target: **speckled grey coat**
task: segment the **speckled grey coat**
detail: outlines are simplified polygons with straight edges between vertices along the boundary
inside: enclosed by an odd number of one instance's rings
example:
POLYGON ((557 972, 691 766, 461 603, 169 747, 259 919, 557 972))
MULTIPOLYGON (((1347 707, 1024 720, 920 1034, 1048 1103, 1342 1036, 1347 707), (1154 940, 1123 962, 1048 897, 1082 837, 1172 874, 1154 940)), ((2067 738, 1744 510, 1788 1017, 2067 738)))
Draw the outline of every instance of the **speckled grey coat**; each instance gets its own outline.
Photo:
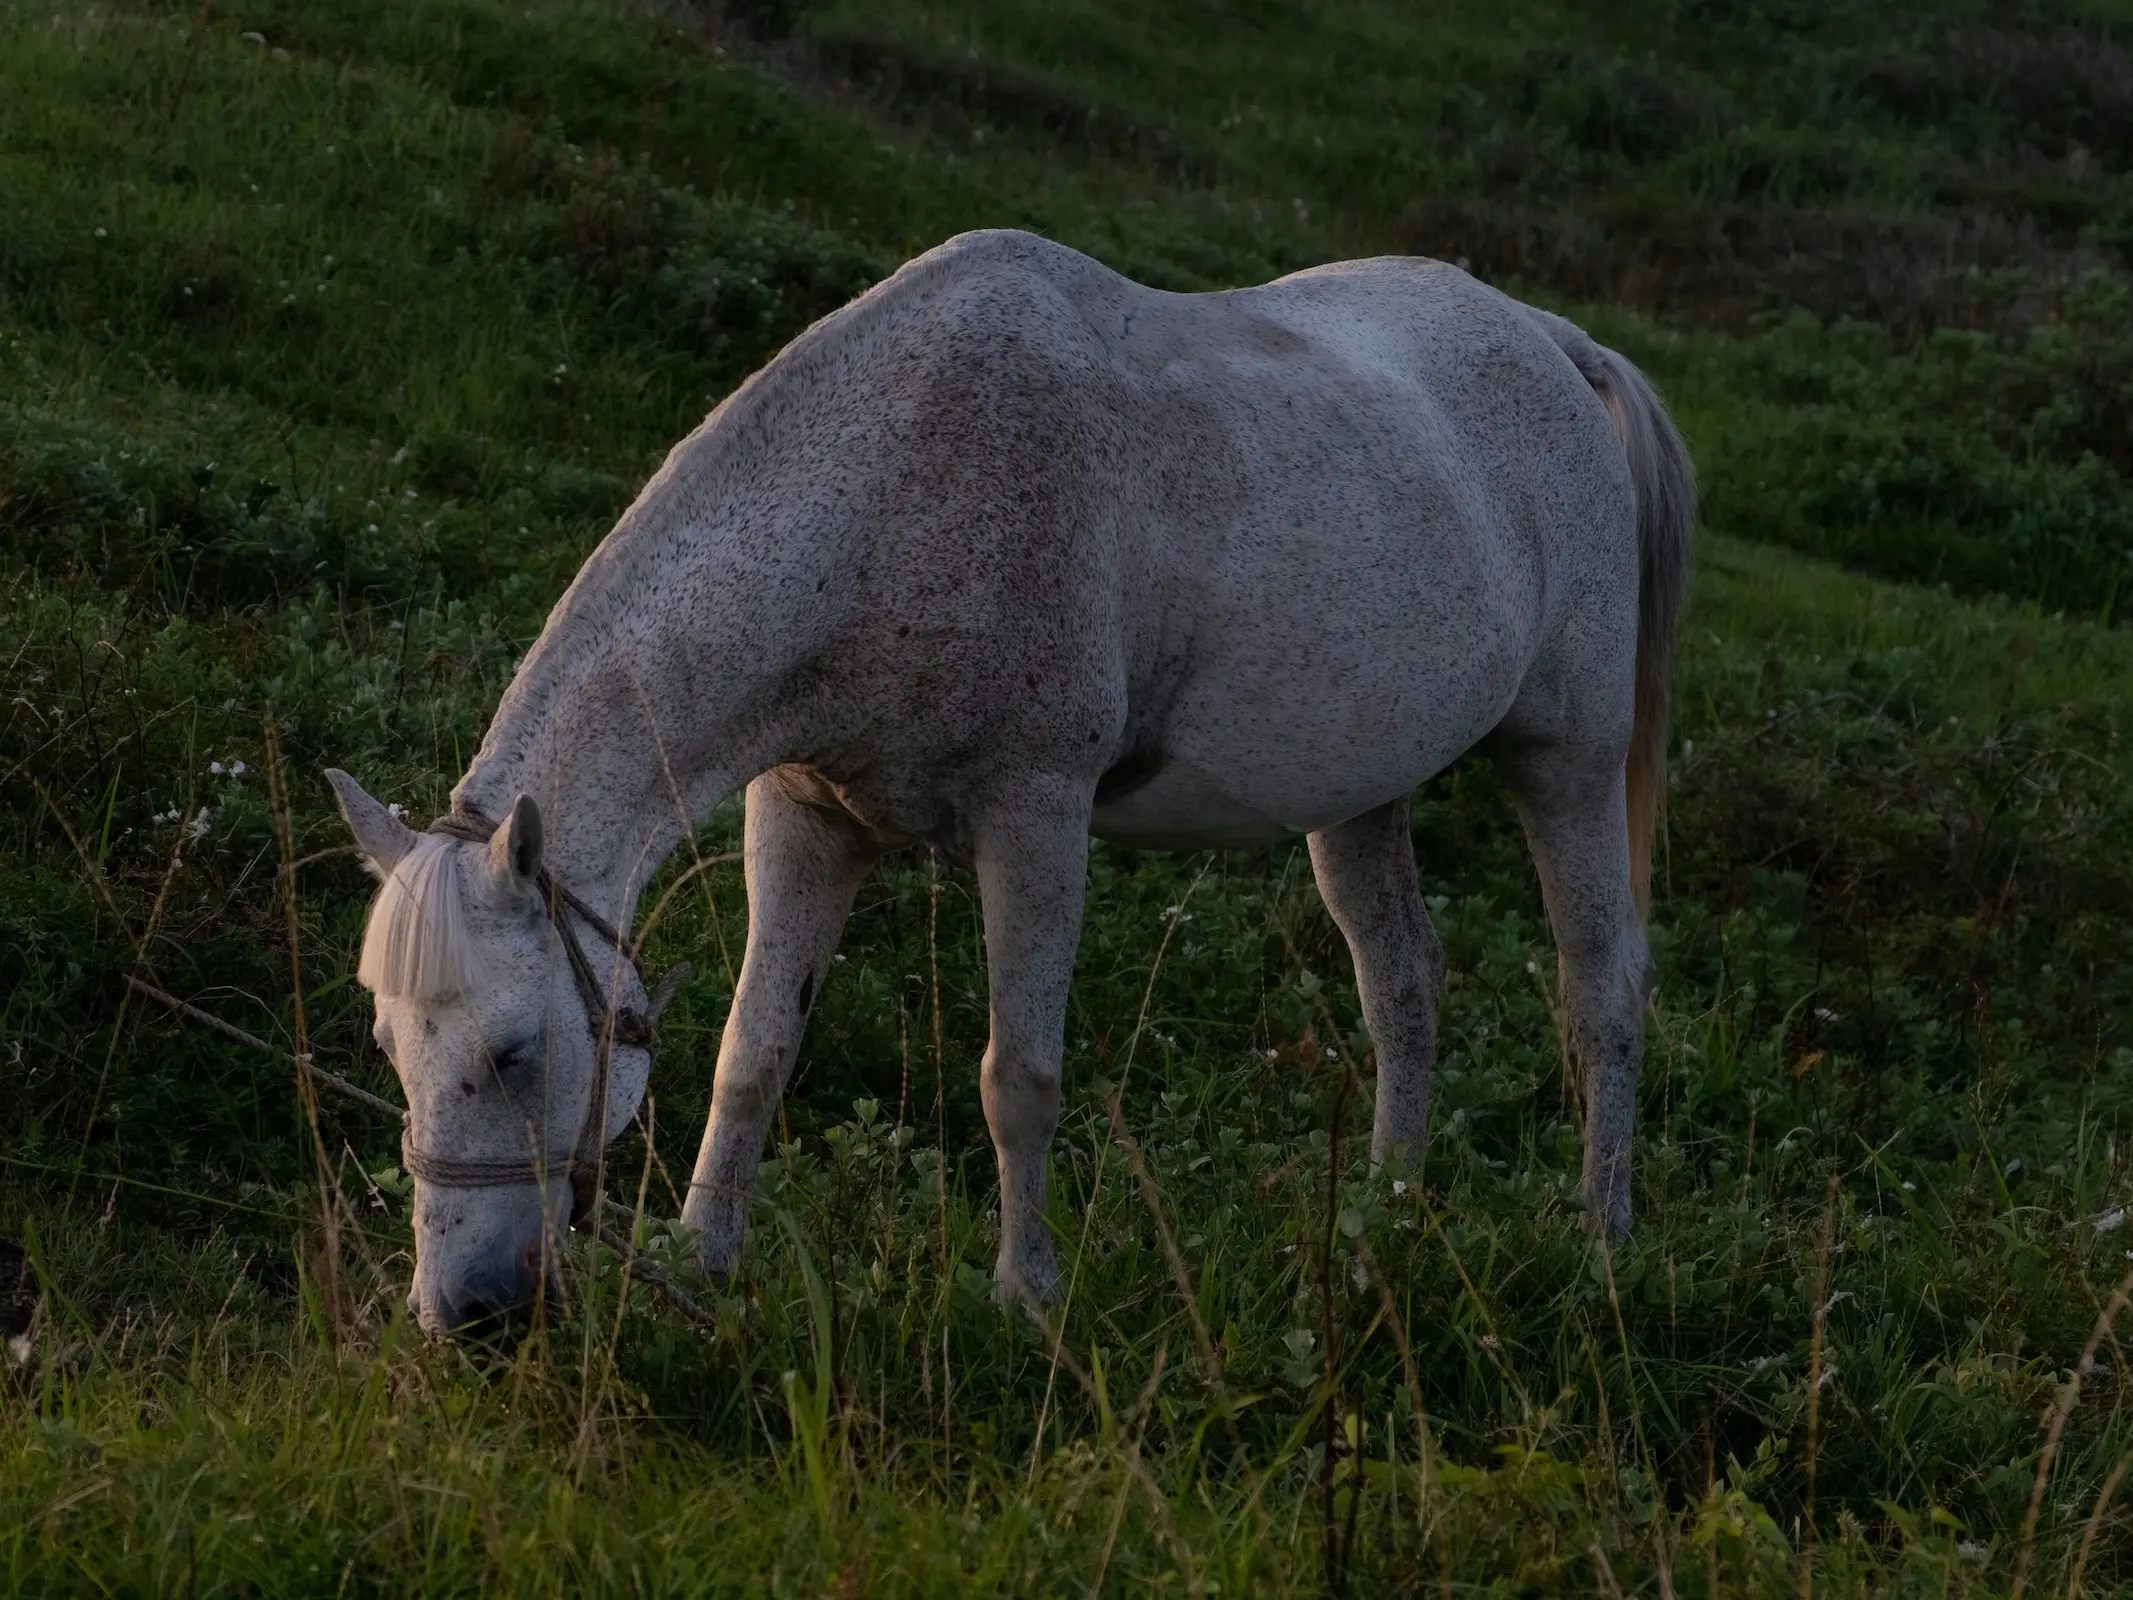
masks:
MULTIPOLYGON (((975 868, 982 899, 994 1024, 981 1079, 1002 1180, 1000 1281, 1010 1292, 1048 1294, 1057 1277, 1042 1204, 1090 834, 1161 848, 1307 838, 1323 896, 1351 946, 1378 1066, 1373 1153, 1405 1164, 1425 1138, 1441 957, 1420 897, 1405 818, 1413 789, 1483 739, 1502 763, 1532 846, 1561 953, 1567 1016, 1584 1075, 1588 1215, 1617 1236, 1629 1226, 1629 1154, 1648 964, 1639 908, 1663 780, 1668 669, 1694 511, 1683 445, 1636 370, 1565 323, 1427 259, 1344 262, 1238 292, 1185 296, 1142 288, 1072 250, 1015 231, 954 238, 802 335, 682 442, 577 576, 519 671, 455 797, 504 823, 489 848, 453 841, 465 976, 377 995, 379 1026, 407 1090, 416 1143, 471 1158, 567 1148, 588 1107, 593 1065, 580 1002, 526 876, 537 863, 627 927, 646 877, 718 800, 746 786, 747 954, 718 1060, 713 1108, 685 1213, 711 1270, 736 1264, 764 1134, 859 881, 882 850, 919 841, 975 868)), ((432 1327, 529 1298, 569 1201, 561 1183, 468 1191, 418 1184, 416 1305, 432 1327)), ((334 775, 348 821, 381 874, 416 855, 413 836, 345 775, 334 775)), ((620 1051, 609 1126, 633 1114, 648 1061, 620 1051)), ((642 998, 627 966, 610 973, 621 999, 642 998)))

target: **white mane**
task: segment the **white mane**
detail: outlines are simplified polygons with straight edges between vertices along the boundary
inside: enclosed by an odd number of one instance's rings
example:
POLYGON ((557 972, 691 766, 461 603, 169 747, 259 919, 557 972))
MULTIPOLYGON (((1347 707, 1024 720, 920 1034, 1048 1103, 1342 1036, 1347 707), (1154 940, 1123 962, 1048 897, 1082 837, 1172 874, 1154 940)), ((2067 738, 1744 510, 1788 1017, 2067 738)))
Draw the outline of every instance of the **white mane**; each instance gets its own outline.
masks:
POLYGON ((462 852, 446 837, 425 833, 387 875, 370 912, 357 974, 359 981, 378 996, 442 1002, 463 993, 477 973, 478 959, 468 930, 462 852))

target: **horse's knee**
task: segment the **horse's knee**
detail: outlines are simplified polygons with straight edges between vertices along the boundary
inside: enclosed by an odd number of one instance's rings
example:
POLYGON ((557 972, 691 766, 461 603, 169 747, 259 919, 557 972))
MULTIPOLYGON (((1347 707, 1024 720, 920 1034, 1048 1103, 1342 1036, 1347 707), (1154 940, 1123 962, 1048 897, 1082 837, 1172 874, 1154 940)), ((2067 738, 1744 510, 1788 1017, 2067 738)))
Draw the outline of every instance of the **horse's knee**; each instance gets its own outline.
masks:
POLYGON ((1056 1056, 1002 1046, 996 1042, 987 1049, 981 1068, 981 1095, 989 1122, 997 1136, 1010 1141, 1024 1135, 1048 1139, 1056 1123, 1062 1096, 1062 1073, 1056 1056))

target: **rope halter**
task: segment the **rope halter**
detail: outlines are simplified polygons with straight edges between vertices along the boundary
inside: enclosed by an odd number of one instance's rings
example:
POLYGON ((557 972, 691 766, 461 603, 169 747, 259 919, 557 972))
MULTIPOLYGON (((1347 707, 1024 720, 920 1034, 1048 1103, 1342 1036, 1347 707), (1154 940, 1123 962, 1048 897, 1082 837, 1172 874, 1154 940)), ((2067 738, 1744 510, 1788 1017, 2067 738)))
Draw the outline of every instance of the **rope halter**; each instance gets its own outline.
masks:
MULTIPOLYGON (((561 938, 594 1044, 595 1067, 591 1098, 569 1151, 556 1156, 504 1161, 457 1159, 422 1150, 413 1143, 411 1131, 403 1135, 402 1165, 414 1178, 444 1187, 475 1188, 540 1183, 559 1175, 570 1178, 578 1217, 589 1216, 607 1136, 606 1121, 615 1045, 652 1050, 657 1042, 656 1021, 691 970, 685 961, 666 973, 655 989, 644 984, 637 951, 623 934, 541 865, 534 878, 550 922, 561 938), (619 963, 627 963, 651 996, 645 1009, 613 1005, 596 977, 573 919, 582 922, 614 949, 619 963)), ((500 825, 463 802, 431 823, 428 832, 474 844, 488 845, 500 825)))

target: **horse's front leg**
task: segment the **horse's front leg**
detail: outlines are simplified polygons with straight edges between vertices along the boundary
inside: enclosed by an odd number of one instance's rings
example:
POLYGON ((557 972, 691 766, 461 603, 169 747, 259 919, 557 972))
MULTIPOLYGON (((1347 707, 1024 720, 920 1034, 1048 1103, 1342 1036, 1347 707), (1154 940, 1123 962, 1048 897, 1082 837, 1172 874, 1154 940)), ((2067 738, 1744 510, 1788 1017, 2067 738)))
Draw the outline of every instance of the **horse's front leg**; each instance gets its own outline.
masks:
POLYGON ((827 976, 837 941, 860 883, 878 852, 849 820, 790 798, 772 772, 754 780, 746 791, 744 866, 750 918, 745 957, 721 1042, 710 1115, 683 1212, 683 1222, 697 1231, 700 1261, 707 1272, 726 1275, 738 1267, 766 1130, 797 1054, 809 1012, 827 976))
POLYGON ((1050 1299, 1060 1277, 1045 1212, 1048 1153, 1060 1113, 1064 1019, 1084 904, 1091 794, 1085 786, 1063 781, 1055 785, 1031 784, 1007 803, 989 810, 973 831, 974 863, 980 889, 989 970, 991 1034, 982 1069, 981 1092, 1000 1172, 1001 1245, 994 1279, 1004 1298, 1050 1299))

